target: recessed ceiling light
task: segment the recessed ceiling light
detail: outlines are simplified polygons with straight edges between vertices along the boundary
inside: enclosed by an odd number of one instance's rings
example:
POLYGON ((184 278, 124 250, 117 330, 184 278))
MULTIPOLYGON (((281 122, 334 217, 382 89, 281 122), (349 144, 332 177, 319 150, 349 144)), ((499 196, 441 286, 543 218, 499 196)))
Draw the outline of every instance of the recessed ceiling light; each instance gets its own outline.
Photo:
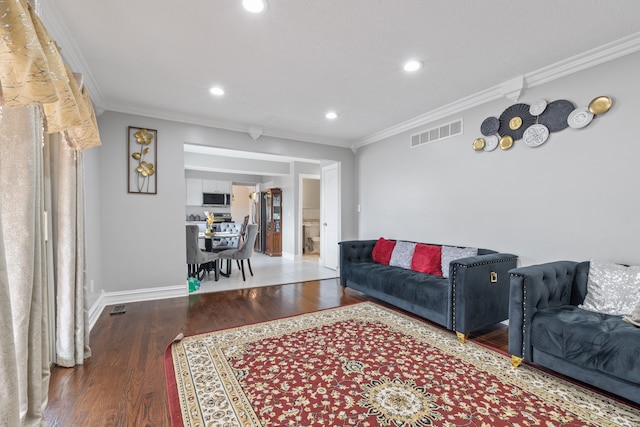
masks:
POLYGON ((336 112, 332 111, 328 112, 325 115, 326 118, 332 120, 337 118, 338 116, 338 114, 336 112))
POLYGON ((210 93, 216 96, 220 96, 224 95, 225 92, 224 89, 218 86, 217 86, 210 88, 210 93))
POLYGON ((242 4, 244 8, 248 11, 252 13, 260 13, 264 11, 267 7, 267 3, 266 0, 243 0, 242 4))
POLYGON ((416 71, 423 67, 423 62, 418 60, 410 60, 405 63, 403 67, 405 71, 410 72, 416 71))

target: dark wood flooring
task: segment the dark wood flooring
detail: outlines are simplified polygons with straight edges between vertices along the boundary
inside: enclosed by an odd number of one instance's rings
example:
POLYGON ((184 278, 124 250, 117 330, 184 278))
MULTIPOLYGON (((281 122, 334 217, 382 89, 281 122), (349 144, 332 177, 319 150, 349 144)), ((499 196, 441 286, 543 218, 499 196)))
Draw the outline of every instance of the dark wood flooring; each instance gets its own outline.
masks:
MULTIPOLYGON (((81 366, 74 368, 54 367, 51 375, 48 407, 46 411, 46 426, 170 426, 163 363, 164 351, 177 334, 189 335, 252 323, 365 301, 378 301, 352 289, 342 289, 336 279, 214 293, 192 295, 185 297, 127 304, 125 314, 110 315, 111 307, 105 309, 91 332, 91 345, 93 356, 81 366)), ((507 327, 502 324, 471 336, 472 340, 507 352, 507 327)))

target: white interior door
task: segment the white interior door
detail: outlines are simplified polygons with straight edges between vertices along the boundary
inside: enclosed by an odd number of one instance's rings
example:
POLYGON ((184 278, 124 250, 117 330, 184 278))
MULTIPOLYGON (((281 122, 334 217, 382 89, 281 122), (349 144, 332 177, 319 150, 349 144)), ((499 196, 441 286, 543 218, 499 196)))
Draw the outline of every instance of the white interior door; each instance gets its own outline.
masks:
POLYGON ((338 241, 340 234, 340 198, 339 171, 339 164, 337 163, 322 168, 321 189, 321 258, 320 262, 324 267, 337 270, 338 266, 338 241))

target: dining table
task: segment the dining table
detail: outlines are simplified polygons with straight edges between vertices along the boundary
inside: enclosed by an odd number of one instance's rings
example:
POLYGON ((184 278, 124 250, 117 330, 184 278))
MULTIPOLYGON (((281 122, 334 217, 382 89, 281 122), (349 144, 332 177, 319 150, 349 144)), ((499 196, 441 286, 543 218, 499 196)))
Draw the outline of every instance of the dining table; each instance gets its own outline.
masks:
MULTIPOLYGON (((217 232, 209 234, 204 232, 199 232, 198 237, 205 240, 205 251, 210 252, 220 252, 229 249, 236 249, 239 247, 240 233, 228 232, 217 232)), ((229 274, 221 271, 219 260, 213 261, 214 274, 216 282, 220 276, 229 277, 229 274)), ((226 271, 230 271, 229 265, 226 271)), ((227 261, 230 265, 230 260, 227 261)))

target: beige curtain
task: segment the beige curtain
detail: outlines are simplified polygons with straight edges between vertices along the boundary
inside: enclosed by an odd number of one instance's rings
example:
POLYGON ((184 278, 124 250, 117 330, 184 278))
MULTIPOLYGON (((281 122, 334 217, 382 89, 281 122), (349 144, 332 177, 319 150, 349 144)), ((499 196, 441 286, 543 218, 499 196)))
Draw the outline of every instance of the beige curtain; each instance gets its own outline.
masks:
POLYGON ((0 426, 43 425, 50 370, 50 340, 49 309, 55 310, 56 325, 55 356, 62 366, 74 366, 90 356, 84 288, 84 229, 82 157, 79 150, 100 145, 97 123, 89 95, 63 61, 57 46, 27 0, 0 0, 0 190, 0 368, 0 426), (49 307, 48 276, 55 282, 56 296, 55 307, 49 307), (44 223, 45 195, 52 205, 49 234, 44 223), (45 132, 56 134, 47 145, 47 156, 43 158, 43 141, 45 132), (48 194, 43 184, 46 171, 44 165, 51 166, 47 176, 52 192, 48 194), (49 259, 46 252, 47 244, 51 249, 49 259))
POLYGON ((83 153, 69 147, 61 133, 47 135, 45 154, 48 160, 51 186, 51 232, 53 251, 53 264, 55 281, 56 311, 55 363, 64 367, 71 367, 83 363, 86 358, 90 357, 87 301, 85 293, 86 280, 84 238, 84 200, 83 153))
POLYGON ((67 141, 72 147, 80 150, 101 145, 94 111, 87 92, 77 81, 75 77, 60 55, 58 47, 27 0, 0 0, 0 105, 15 107, 38 104, 43 106, 45 117, 44 126, 47 132, 66 132, 68 137, 67 141))
POLYGON ((0 349, 0 426, 41 425, 47 400, 50 360, 49 356, 48 291, 45 237, 52 242, 52 255, 48 261, 52 263, 56 297, 55 308, 56 327, 55 344, 56 363, 61 366, 72 367, 90 357, 88 319, 85 288, 84 216, 82 153, 70 148, 61 134, 49 135, 43 139, 40 107, 0 108, 0 186, 3 190, 0 197, 0 308, 3 314, 0 319, 0 336, 4 345, 0 349), (45 193, 50 202, 51 228, 47 231, 43 218, 45 193), (47 192, 43 183, 45 174, 51 190, 47 192))
POLYGON ((0 322, 0 335, 2 344, 0 348, 0 424, 10 426, 21 426, 41 425, 46 404, 50 370, 47 295, 47 285, 45 255, 45 229, 43 219, 44 206, 42 145, 43 141, 43 122, 39 106, 15 108, 0 107, 0 244, 0 322))

